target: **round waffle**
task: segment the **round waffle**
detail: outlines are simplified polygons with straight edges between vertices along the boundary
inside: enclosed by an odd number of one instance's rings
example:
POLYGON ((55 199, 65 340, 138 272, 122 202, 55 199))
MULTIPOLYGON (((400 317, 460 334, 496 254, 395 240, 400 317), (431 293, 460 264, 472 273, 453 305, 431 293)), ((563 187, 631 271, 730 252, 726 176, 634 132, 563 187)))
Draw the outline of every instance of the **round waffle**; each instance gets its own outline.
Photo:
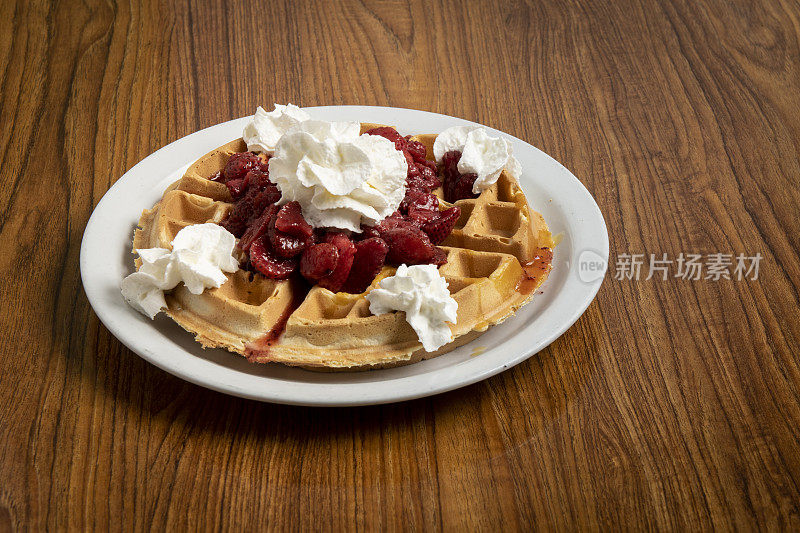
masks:
MULTIPOLYGON (((403 365, 440 355, 472 340, 493 325, 501 322, 530 300, 549 272, 549 264, 532 276, 528 267, 542 248, 553 248, 552 237, 542 217, 530 208, 516 180, 504 171, 496 183, 475 199, 458 200, 462 215, 441 247, 447 254, 447 263, 438 268, 458 306, 457 323, 450 325, 455 339, 435 352, 425 352, 402 311, 372 316, 365 294, 383 278, 393 274, 395 269, 386 265, 364 294, 337 293, 315 286, 308 290, 302 282, 273 280, 242 270, 229 274, 225 284, 194 296, 181 284, 165 295, 168 316, 196 337, 203 347, 221 347, 243 355, 256 362, 277 362, 317 369, 364 369, 403 365)), ((210 222, 219 223, 232 208, 232 198, 224 184, 207 179, 224 168, 231 154, 247 150, 243 141, 239 138, 199 158, 152 209, 143 212, 133 239, 133 250, 156 247, 170 248, 175 234, 187 225, 210 222)), ((426 145, 430 156, 435 134, 412 137, 426 145)), ((378 125, 362 123, 362 132, 378 125)))

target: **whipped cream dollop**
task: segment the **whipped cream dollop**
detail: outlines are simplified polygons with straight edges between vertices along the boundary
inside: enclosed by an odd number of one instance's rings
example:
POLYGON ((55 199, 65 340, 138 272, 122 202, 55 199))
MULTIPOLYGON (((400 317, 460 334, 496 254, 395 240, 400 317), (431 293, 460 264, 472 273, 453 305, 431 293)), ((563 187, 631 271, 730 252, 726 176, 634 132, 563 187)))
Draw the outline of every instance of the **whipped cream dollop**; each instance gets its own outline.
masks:
POLYGON ((290 103, 286 105, 275 104, 274 111, 268 112, 259 105, 251 121, 245 126, 242 137, 246 144, 248 151, 261 152, 272 154, 278 141, 286 131, 299 123, 311 118, 309 114, 295 105, 290 103))
POLYGON ((277 142, 273 156, 269 161, 269 176, 283 194, 280 203, 295 201, 300 203, 304 217, 313 227, 343 229, 360 232, 361 224, 374 225, 396 211, 405 194, 405 187, 408 165, 403 153, 395 149, 395 144, 384 137, 366 134, 360 135, 360 124, 356 122, 330 122, 309 120, 300 123, 288 130, 277 142))
POLYGON ((235 272, 238 268, 238 261, 233 255, 236 238, 223 227, 212 223, 206 223, 187 226, 179 231, 172 242, 172 250, 161 248, 136 249, 142 261, 140 269, 124 278, 120 285, 122 293, 127 302, 137 310, 152 319, 166 306, 164 291, 173 288, 182 282, 192 294, 201 294, 206 288, 219 287, 228 279, 223 272, 235 272))
POLYGON ((458 304, 450 295, 447 282, 440 274, 436 266, 431 264, 410 266, 403 264, 398 267, 395 275, 382 279, 377 287, 370 291, 366 296, 370 303, 369 309, 375 316, 394 311, 403 311, 409 324, 415 331, 424 348, 428 352, 434 351, 453 340, 453 336, 447 322, 456 323, 458 304))
POLYGON ((445 130, 436 137, 433 147, 433 151, 437 162, 441 163, 445 153, 455 150, 463 153, 457 165, 458 171, 462 174, 469 174, 473 173, 477 175, 472 192, 477 195, 496 182, 504 168, 517 180, 521 173, 521 166, 519 162, 513 155, 513 149, 509 141, 503 138, 490 135, 487 129, 479 126, 455 126, 445 130))

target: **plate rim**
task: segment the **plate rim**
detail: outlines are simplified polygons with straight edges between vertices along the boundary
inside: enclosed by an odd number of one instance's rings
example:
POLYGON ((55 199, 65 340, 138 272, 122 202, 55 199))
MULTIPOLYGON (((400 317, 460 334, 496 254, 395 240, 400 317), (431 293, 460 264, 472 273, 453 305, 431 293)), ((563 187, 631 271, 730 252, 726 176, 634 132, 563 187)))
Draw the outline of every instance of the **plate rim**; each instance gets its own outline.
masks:
MULTIPOLYGON (((403 388, 404 383, 392 390, 357 396, 347 395, 347 388, 356 384, 319 384, 320 392, 332 387, 344 390, 329 396, 318 394, 313 397, 288 396, 284 393, 270 394, 269 388, 258 391, 201 378, 189 368, 163 358, 134 341, 130 335, 120 329, 117 322, 101 300, 98 291, 87 274, 95 257, 91 255, 90 246, 96 233, 100 232, 98 225, 106 207, 125 186, 129 187, 142 170, 172 153, 187 149, 187 145, 203 145, 201 140, 218 130, 222 131, 249 120, 249 116, 227 121, 204 128, 171 142, 145 157, 125 172, 105 193, 95 206, 83 232, 80 250, 80 273, 84 291, 94 312, 107 330, 125 346, 148 362, 173 375, 200 386, 235 396, 274 403, 311 406, 351 406, 380 404, 404 401, 443 393, 481 381, 506 370, 526 360, 545 348, 562 335, 580 318, 595 298, 604 280, 608 265, 609 239, 605 220, 597 203, 584 184, 559 162, 541 150, 523 140, 485 125, 452 116, 415 109, 379 106, 344 105, 305 107, 305 111, 353 114, 368 112, 409 114, 423 116, 436 121, 483 126, 544 157, 563 171, 563 176, 582 198, 591 210, 586 214, 596 226, 601 239, 592 248, 604 261, 603 275, 591 282, 577 281, 571 264, 562 292, 570 281, 585 289, 578 294, 582 297, 566 317, 560 320, 557 328, 537 338, 530 348, 516 352, 502 363, 486 367, 472 374, 440 383, 422 379, 427 374, 420 374, 395 378, 389 381, 422 381, 416 386, 403 388)), ((365 388, 381 388, 381 382, 363 384, 365 388)), ((264 376, 252 376, 261 380, 274 381, 280 379, 264 376)), ((430 371, 436 374, 447 372, 448 366, 430 371)), ((195 157, 199 157, 223 143, 219 142, 195 157)), ((188 166, 194 159, 177 168, 188 166)), ((516 332, 510 340, 523 332, 516 332)), ((402 130, 402 124, 395 124, 402 130)))

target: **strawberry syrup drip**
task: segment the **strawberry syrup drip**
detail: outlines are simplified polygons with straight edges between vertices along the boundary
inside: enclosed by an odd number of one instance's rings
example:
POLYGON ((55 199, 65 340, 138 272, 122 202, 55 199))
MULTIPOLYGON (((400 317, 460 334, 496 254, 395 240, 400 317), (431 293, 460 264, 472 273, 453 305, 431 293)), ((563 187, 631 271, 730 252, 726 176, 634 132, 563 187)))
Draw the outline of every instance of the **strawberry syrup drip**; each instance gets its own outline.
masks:
POLYGON ((545 276, 550 272, 552 266, 553 252, 551 248, 543 247, 538 249, 537 253, 533 259, 523 264, 523 275, 517 285, 516 290, 522 294, 527 295, 537 287, 545 276))
POLYGON ((294 279, 289 281, 292 283, 291 292, 293 296, 291 304, 285 309, 276 323, 265 335, 246 345, 245 350, 245 356, 249 362, 267 363, 271 360, 269 355, 272 346, 278 343, 281 336, 284 332, 289 319, 296 309, 301 305, 305 298, 308 291, 308 286, 298 280, 294 279))

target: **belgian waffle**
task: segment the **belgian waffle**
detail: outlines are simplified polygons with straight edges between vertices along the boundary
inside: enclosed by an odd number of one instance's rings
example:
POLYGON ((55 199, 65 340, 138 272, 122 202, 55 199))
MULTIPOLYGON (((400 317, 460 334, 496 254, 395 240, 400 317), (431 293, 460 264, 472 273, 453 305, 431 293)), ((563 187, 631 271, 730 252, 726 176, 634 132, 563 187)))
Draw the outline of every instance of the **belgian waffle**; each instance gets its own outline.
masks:
MULTIPOLYGON (((248 357, 252 361, 281 363, 319 369, 365 369, 402 365, 440 355, 472 340, 494 324, 500 323, 529 301, 549 272, 549 265, 533 279, 525 270, 541 248, 553 248, 552 237, 541 215, 531 210, 516 180, 504 171, 496 183, 475 199, 458 200, 462 215, 441 248, 447 253, 447 263, 439 268, 458 307, 457 323, 450 325, 455 340, 434 352, 425 352, 402 311, 372 316, 365 294, 383 278, 394 274, 395 268, 386 266, 363 294, 335 293, 314 285, 307 293, 300 282, 271 280, 242 270, 227 275, 228 281, 218 288, 207 290, 198 296, 190 293, 182 284, 166 294, 167 314, 186 330, 194 334, 203 347, 221 347, 248 357)), ((168 247, 179 230, 188 225, 209 222, 219 223, 233 206, 226 185, 207 179, 224 167, 230 155, 247 149, 239 138, 203 156, 188 169, 182 178, 169 187, 158 204, 142 213, 134 238, 134 248, 168 247)), ((435 135, 414 136, 428 148, 429 155, 435 135)), ((374 124, 362 124, 362 132, 372 128, 374 124)), ((451 206, 442 200, 442 208, 451 206)))

